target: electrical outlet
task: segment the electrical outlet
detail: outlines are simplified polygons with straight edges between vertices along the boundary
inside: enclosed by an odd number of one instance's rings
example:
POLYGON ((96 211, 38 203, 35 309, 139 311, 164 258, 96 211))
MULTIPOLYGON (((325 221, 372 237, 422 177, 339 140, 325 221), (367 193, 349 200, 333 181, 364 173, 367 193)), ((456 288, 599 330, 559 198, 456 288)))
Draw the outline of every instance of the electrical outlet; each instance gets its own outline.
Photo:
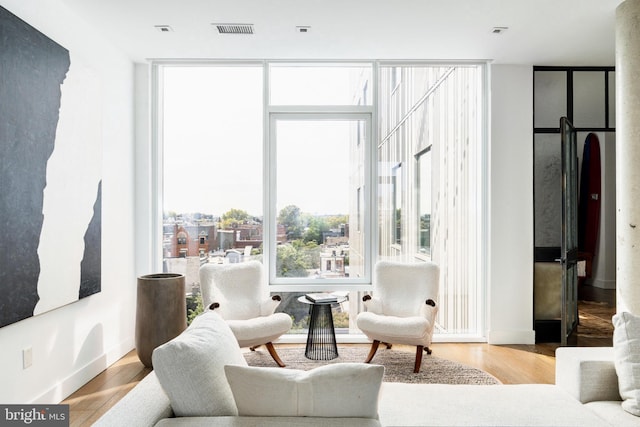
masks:
POLYGON ((32 366, 32 361, 33 363, 32 356, 32 349, 33 348, 30 347, 23 349, 23 369, 26 369, 32 366))

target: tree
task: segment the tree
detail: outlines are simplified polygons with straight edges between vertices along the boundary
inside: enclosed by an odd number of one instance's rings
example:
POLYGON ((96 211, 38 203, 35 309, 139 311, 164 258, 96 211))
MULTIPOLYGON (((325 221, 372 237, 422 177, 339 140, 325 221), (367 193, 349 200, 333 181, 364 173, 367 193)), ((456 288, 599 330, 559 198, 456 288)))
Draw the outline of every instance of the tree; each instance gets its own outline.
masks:
POLYGON ((278 216, 278 222, 284 226, 286 231, 287 240, 292 240, 301 238, 303 233, 303 224, 301 218, 301 212, 300 208, 294 205, 288 205, 281 210, 278 216))
POLYGON ((325 219, 325 220, 328 225, 329 229, 334 229, 338 228, 343 224, 347 224, 348 222, 348 216, 346 215, 334 215, 325 219))
POLYGON ((188 316, 187 317, 187 323, 189 324, 200 314, 204 312, 204 309, 202 296, 199 292, 198 294, 187 296, 186 300, 188 316))
POLYGON ((276 268, 278 277, 305 277, 308 275, 307 270, 307 264, 303 253, 300 251, 293 244, 285 244, 281 245, 278 245, 277 249, 276 268))
POLYGON ((237 228, 238 225, 243 224, 250 218, 249 214, 243 210, 233 208, 223 214, 221 220, 221 225, 222 229, 230 229, 237 228))
POLYGON ((298 249, 304 251, 305 261, 308 269, 320 269, 320 257, 321 247, 315 241, 311 241, 305 243, 303 247, 298 249))
POLYGON ((307 228, 304 234, 304 241, 307 243, 315 241, 318 245, 323 243, 323 232, 329 231, 329 226, 327 222, 324 218, 320 217, 311 217, 309 219, 307 228))

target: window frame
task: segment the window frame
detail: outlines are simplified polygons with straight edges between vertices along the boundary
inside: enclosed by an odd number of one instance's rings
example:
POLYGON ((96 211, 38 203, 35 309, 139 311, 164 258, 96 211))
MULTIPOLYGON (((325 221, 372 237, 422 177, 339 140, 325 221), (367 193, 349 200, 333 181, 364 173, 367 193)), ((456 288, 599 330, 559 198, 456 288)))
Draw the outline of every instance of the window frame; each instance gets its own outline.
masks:
MULTIPOLYGON (((268 83, 269 65, 279 61, 269 60, 201 60, 197 61, 169 60, 152 60, 148 75, 149 87, 139 87, 137 94, 142 98, 149 96, 149 130, 141 129, 136 133, 141 142, 137 149, 137 165, 141 166, 136 184, 141 194, 138 218, 152 218, 137 234, 145 249, 138 253, 140 268, 162 271, 163 252, 162 247, 163 214, 162 125, 162 95, 161 90, 162 74, 160 70, 163 66, 252 66, 261 67, 264 81, 268 83)), ((477 245, 480 250, 477 260, 479 268, 478 275, 482 301, 477 308, 480 312, 478 331, 480 335, 438 334, 439 341, 453 338, 459 342, 486 341, 485 329, 487 310, 485 302, 488 285, 486 252, 488 233, 488 143, 489 139, 488 106, 489 75, 487 62, 477 61, 430 61, 426 60, 404 61, 353 60, 344 62, 348 64, 359 63, 372 65, 370 91, 372 98, 370 106, 337 106, 333 112, 368 111, 372 116, 370 140, 378 145, 381 119, 379 112, 380 68, 391 65, 398 66, 459 66, 470 65, 482 67, 482 81, 478 96, 479 134, 479 159, 476 185, 481 195, 478 205, 481 222, 477 245)), ((371 153, 372 183, 364 189, 371 195, 370 205, 361 206, 363 210, 369 209, 371 221, 369 232, 369 283, 361 285, 344 284, 331 287, 323 284, 308 288, 286 285, 270 285, 273 292, 292 292, 296 290, 325 289, 345 290, 361 292, 371 289, 370 279, 373 266, 379 257, 380 230, 377 223, 379 217, 378 206, 379 176, 378 151, 374 148, 371 153)), ((324 113, 332 111, 333 106, 310 107, 306 106, 272 106, 268 104, 268 85, 264 84, 263 97, 263 134, 265 147, 269 137, 269 114, 274 113, 292 113, 303 112, 324 113)), ((288 61, 281 62, 306 64, 313 61, 288 61)), ((321 63, 338 63, 342 61, 317 60, 321 63)), ((265 222, 269 214, 266 209, 263 213, 265 222)), ((140 76, 145 73, 140 69, 140 76)))
POLYGON ((416 204, 418 213, 417 221, 418 223, 418 230, 420 230, 421 218, 422 196, 421 179, 423 170, 421 161, 428 157, 429 165, 428 169, 430 177, 429 182, 432 188, 429 190, 430 198, 429 239, 428 246, 424 253, 420 251, 424 248, 421 246, 422 236, 418 235, 418 244, 416 250, 416 257, 420 259, 430 260, 432 251, 431 240, 431 212, 433 209, 432 203, 433 199, 433 186, 432 145, 430 145, 416 153, 414 157, 416 162, 416 188, 418 188, 416 204))
POLYGON ((264 277, 273 292, 318 291, 367 291, 372 289, 372 272, 378 252, 373 249, 377 241, 378 231, 373 218, 377 218, 377 207, 374 181, 377 171, 376 153, 377 129, 375 125, 377 116, 377 62, 370 60, 329 61, 319 60, 294 61, 288 60, 262 60, 254 61, 232 60, 208 60, 196 61, 164 60, 153 62, 151 66, 151 112, 152 122, 150 158, 151 182, 151 208, 153 212, 151 239, 151 263, 154 270, 162 271, 163 259, 162 240, 163 220, 163 133, 162 120, 163 114, 162 71, 164 67, 252 66, 262 68, 263 84, 263 254, 264 277), (364 162, 367 169, 365 183, 361 188, 363 195, 361 232, 366 233, 365 254, 365 271, 363 277, 354 278, 322 280, 297 278, 290 280, 275 279, 276 248, 271 243, 275 227, 277 212, 271 209, 270 191, 276 191, 270 187, 272 181, 270 167, 273 161, 270 145, 271 145, 271 117, 299 117, 303 120, 312 117, 324 118, 366 120, 365 135, 368 145, 364 162), (370 81, 366 87, 369 105, 298 105, 270 103, 270 72, 272 66, 315 66, 371 67, 370 81))
MULTIPOLYGON (((372 184, 374 172, 372 165, 375 164, 372 158, 375 154, 375 142, 369 139, 364 146, 364 172, 365 180, 362 192, 365 207, 364 220, 360 232, 364 232, 365 261, 364 276, 360 277, 336 278, 319 280, 314 278, 276 278, 276 254, 277 208, 276 204, 277 184, 277 145, 276 124, 277 120, 290 121, 321 121, 326 120, 365 121, 365 134, 372 134, 373 113, 368 106, 338 107, 325 107, 316 112, 312 111, 309 107, 294 107, 288 106, 285 112, 279 112, 277 108, 271 107, 268 113, 268 133, 265 139, 264 172, 265 170, 263 194, 265 198, 264 242, 268 240, 268 244, 263 243, 265 264, 268 265, 268 282, 274 291, 292 291, 294 286, 297 290, 307 291, 328 290, 361 290, 362 285, 371 285, 372 257, 376 255, 372 249, 373 243, 372 236, 374 232, 372 219, 377 212, 373 197, 367 189, 373 188, 372 184)), ((362 186, 353 189, 358 193, 362 186)))

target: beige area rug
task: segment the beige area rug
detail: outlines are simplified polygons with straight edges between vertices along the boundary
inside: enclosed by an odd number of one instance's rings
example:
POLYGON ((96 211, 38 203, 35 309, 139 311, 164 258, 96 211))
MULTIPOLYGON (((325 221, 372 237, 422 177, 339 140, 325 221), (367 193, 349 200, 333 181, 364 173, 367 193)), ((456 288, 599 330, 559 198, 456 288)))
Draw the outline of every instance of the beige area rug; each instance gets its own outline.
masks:
POLYGON ((579 323, 577 331, 578 336, 593 338, 613 338, 613 330, 612 317, 615 313, 615 307, 611 307, 605 302, 578 301, 579 317, 579 323))
MULTIPOLYGON (((416 354, 398 350, 383 348, 379 349, 371 363, 383 365, 385 369, 383 381, 390 382, 416 383, 459 384, 494 385, 502 383, 491 375, 481 370, 424 353, 420 372, 416 374, 412 373, 416 354)), ((316 361, 307 359, 304 355, 304 348, 278 349, 276 350, 288 369, 308 370, 328 364, 350 362, 362 363, 368 354, 369 348, 357 347, 344 347, 338 346, 339 358, 327 361, 316 361)), ((277 366, 264 347, 260 347, 257 351, 245 353, 245 358, 250 366, 275 367, 277 366)))

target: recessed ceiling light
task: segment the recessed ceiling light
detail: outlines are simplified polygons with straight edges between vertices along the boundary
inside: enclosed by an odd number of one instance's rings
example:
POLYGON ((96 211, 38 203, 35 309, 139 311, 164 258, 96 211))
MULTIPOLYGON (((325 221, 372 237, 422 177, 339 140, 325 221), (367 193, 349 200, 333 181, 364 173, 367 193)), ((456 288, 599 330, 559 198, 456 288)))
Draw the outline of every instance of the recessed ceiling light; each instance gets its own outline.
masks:
POLYGON ((173 31, 171 27, 168 25, 156 25, 154 26, 158 31, 163 32, 171 32, 173 31))
POLYGON ((505 32, 510 27, 501 26, 499 27, 493 27, 492 31, 490 31, 494 34, 501 34, 505 32))

